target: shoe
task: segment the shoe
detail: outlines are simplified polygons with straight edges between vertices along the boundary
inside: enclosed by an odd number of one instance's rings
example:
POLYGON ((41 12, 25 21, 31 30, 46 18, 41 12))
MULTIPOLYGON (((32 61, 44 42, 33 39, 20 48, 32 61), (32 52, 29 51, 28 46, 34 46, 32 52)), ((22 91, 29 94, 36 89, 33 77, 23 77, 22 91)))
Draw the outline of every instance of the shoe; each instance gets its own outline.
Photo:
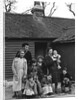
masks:
POLYGON ((17 96, 15 94, 11 97, 13 98, 16 98, 17 96))

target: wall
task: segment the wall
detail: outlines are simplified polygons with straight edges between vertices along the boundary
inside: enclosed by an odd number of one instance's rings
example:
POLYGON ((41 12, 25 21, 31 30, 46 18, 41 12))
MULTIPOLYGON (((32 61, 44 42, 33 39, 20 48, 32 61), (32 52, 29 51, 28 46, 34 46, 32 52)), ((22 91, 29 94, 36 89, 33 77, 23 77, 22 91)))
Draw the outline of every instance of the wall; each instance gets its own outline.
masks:
POLYGON ((53 49, 56 49, 61 56, 61 64, 62 68, 65 67, 69 68, 68 69, 68 73, 69 71, 70 75, 72 75, 74 81, 75 79, 75 43, 57 43, 53 44, 53 42, 51 45, 53 49))
POLYGON ((21 47, 22 43, 27 43, 25 42, 29 43, 30 47, 30 50, 32 54, 32 56, 33 58, 35 53, 33 52, 35 51, 34 48, 34 42, 27 40, 23 39, 25 40, 17 40, 19 39, 15 40, 11 39, 9 40, 5 40, 5 62, 4 60, 5 64, 4 66, 6 67, 4 67, 5 71, 5 79, 10 78, 12 78, 12 74, 13 76, 12 71, 11 65, 12 67, 12 62, 15 56, 17 51, 19 51, 19 50, 21 47))

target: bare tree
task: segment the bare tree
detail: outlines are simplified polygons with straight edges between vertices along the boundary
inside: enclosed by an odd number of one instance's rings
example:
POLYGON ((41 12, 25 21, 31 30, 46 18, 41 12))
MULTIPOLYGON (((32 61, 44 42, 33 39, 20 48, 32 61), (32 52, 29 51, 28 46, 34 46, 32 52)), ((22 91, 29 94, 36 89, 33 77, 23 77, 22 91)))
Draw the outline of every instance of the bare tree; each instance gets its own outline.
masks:
POLYGON ((32 8, 31 8, 27 10, 22 13, 22 14, 26 14, 31 13, 32 8))
POLYGON ((72 9, 72 5, 74 5, 72 3, 70 4, 65 3, 67 7, 68 7, 70 12, 72 12, 75 17, 75 13, 72 9))
POLYGON ((53 2, 53 5, 50 11, 49 17, 50 16, 51 17, 56 10, 57 8, 55 6, 55 2, 53 2))
POLYGON ((11 12, 11 11, 14 6, 14 4, 18 1, 14 0, 4 0, 5 8, 6 13, 7 12, 11 12))

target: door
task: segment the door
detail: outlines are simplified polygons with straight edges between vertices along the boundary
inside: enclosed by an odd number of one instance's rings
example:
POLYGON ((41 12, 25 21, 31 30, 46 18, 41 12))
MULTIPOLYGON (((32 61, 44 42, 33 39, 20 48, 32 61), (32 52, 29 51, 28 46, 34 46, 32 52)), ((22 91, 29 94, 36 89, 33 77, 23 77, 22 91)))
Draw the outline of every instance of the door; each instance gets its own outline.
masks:
POLYGON ((35 42, 35 55, 36 59, 39 55, 45 56, 46 54, 47 42, 35 42))

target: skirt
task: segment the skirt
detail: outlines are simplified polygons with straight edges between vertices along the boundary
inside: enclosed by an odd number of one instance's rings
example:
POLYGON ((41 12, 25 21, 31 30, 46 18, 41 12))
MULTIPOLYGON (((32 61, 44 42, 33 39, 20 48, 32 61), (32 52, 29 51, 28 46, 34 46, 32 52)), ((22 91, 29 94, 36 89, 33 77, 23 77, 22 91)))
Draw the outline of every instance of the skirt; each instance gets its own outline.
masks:
POLYGON ((23 70, 21 68, 18 72, 17 76, 13 76, 13 89, 14 93, 16 91, 21 91, 23 88, 22 80, 23 76, 23 70))

